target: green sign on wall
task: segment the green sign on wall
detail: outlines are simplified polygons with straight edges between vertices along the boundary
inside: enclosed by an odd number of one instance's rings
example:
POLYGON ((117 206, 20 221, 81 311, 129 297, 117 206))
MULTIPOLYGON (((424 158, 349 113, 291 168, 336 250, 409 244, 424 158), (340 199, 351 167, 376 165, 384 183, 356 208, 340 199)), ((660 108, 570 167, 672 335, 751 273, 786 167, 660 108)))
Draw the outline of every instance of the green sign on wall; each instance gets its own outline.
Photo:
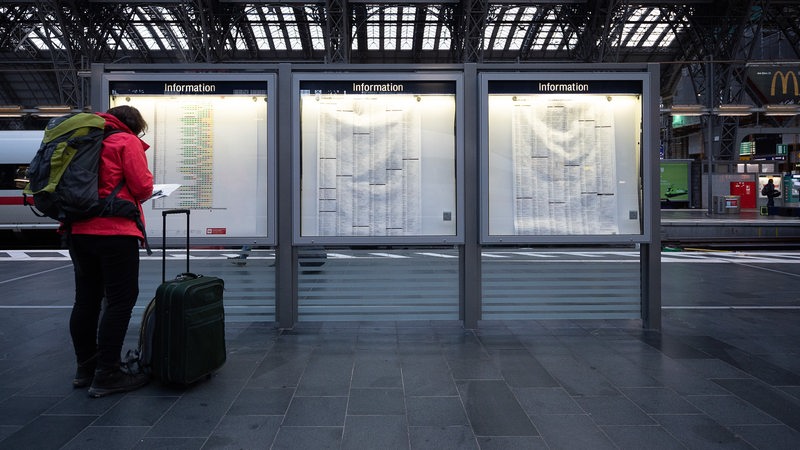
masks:
POLYGON ((662 202, 689 202, 689 179, 690 161, 674 161, 664 160, 660 162, 660 198, 662 202))

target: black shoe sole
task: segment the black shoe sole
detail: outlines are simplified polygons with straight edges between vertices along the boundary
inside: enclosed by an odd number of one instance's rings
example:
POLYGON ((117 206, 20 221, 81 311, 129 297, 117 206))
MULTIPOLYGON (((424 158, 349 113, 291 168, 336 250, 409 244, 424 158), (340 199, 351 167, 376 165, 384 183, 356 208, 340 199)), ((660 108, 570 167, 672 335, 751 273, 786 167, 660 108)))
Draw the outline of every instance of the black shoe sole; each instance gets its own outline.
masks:
POLYGON ((99 398, 113 394, 132 391, 140 388, 146 385, 150 381, 146 380, 140 384, 121 387, 111 388, 105 388, 91 387, 88 392, 89 396, 93 398, 99 398))

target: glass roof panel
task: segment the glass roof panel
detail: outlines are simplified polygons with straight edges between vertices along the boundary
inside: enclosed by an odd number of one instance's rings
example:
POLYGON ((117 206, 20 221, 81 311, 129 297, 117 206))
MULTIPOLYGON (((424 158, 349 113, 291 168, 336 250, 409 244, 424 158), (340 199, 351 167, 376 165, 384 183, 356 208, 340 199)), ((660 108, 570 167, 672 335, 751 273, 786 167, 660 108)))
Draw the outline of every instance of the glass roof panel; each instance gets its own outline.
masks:
POLYGON ((413 48, 414 36, 414 28, 413 24, 403 24, 400 31, 401 35, 399 44, 400 50, 410 50, 413 48))
POLYGON ((426 5, 425 24, 423 31, 422 49, 427 50, 433 50, 437 49, 437 33, 439 33, 438 40, 438 49, 443 50, 449 50, 451 45, 450 29, 443 25, 442 15, 445 11, 440 6, 426 5))
POLYGON ((626 22, 623 26, 618 41, 614 44, 632 48, 651 48, 657 46, 661 48, 668 46, 674 41, 676 34, 681 32, 686 27, 686 18, 678 22, 678 26, 674 28, 675 16, 671 14, 665 15, 659 8, 641 7, 628 11, 620 11, 620 14, 628 15, 626 22))
POLYGON ((380 40, 381 27, 379 22, 375 22, 367 25, 366 27, 367 37, 367 50, 377 50, 381 49, 380 40))
POLYGON ((383 9, 383 50, 394 50, 398 49, 397 36, 397 23, 399 19, 398 11, 399 7, 387 7, 383 9))
POLYGON ((496 49, 502 50, 506 45, 510 31, 511 31, 511 25, 507 24, 502 24, 497 27, 497 31, 494 42, 493 48, 496 49))
MULTIPOLYGON (((319 23, 312 20, 310 20, 307 24, 313 50, 325 51, 325 41, 322 27, 319 23)), ((306 6, 304 9, 306 17, 311 18, 316 17, 317 11, 312 7, 306 6)))
MULTIPOLYGON (((272 42, 275 50, 287 50, 287 45, 286 40, 283 35, 280 25, 273 23, 268 23, 267 28, 269 34, 272 38, 272 42)), ((287 26, 287 31, 289 31, 288 28, 287 26)))
MULTIPOLYGON (((31 26, 27 33, 26 39, 30 45, 39 50, 64 49, 65 47, 62 37, 62 33, 57 23, 53 17, 48 14, 46 18, 48 24, 37 23, 36 26, 31 26), (49 26, 49 30, 44 27, 49 26)), ((24 19, 28 19, 38 21, 34 14, 30 14, 24 19)))
MULTIPOLYGON (((243 19, 246 25, 250 27, 258 50, 279 50, 302 49, 302 44, 300 37, 299 20, 292 7, 284 6, 268 6, 258 5, 248 9, 243 19)), ((318 24, 310 24, 310 31, 313 45, 324 48, 321 29, 318 24)), ((315 14, 312 8, 306 7, 304 11, 308 14, 315 14)), ((237 38, 237 48, 247 48, 239 42, 242 38, 237 38)))
POLYGON ((490 38, 494 32, 495 25, 491 23, 487 24, 484 30, 484 36, 482 39, 481 47, 485 50, 488 50, 491 40, 490 38))

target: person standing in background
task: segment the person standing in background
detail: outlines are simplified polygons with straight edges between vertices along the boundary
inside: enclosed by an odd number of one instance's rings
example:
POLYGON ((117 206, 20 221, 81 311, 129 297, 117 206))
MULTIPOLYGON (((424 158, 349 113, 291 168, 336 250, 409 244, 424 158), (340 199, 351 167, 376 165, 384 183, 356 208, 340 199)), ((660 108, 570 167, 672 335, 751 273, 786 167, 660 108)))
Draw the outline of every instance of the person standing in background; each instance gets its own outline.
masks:
POLYGON ((780 194, 775 188, 774 184, 773 179, 769 178, 767 183, 762 189, 762 195, 767 196, 767 207, 774 207, 774 198, 780 195, 780 194))
MULTIPOLYGON (((74 266, 75 282, 75 299, 70 318, 69 327, 78 364, 73 386, 77 388, 89 387, 89 396, 98 397, 133 390, 143 386, 150 380, 146 374, 130 374, 120 369, 120 353, 139 291, 139 249, 145 237, 136 221, 126 217, 105 216, 91 218, 72 223, 69 238, 69 252, 74 266)), ((101 197, 107 197, 123 179, 124 185, 116 197, 134 203, 138 209, 140 220, 144 220, 140 204, 151 196, 153 189, 153 176, 148 167, 145 152, 149 147, 141 138, 147 129, 147 123, 136 108, 123 105, 98 114, 106 120, 105 131, 117 131, 104 139, 99 169, 98 191, 101 197)))

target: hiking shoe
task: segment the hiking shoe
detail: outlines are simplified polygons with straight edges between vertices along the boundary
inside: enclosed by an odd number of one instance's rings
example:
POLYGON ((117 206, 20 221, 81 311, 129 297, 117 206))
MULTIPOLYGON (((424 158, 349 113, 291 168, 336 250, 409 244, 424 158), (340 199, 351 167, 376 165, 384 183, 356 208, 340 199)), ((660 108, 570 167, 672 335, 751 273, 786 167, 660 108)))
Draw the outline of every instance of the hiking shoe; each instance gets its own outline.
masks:
POLYGON ((99 369, 94 373, 94 377, 88 392, 90 397, 97 398, 116 393, 131 391, 139 388, 147 384, 150 378, 148 374, 130 374, 122 371, 118 368, 113 369, 99 369))
POLYGON ((93 380, 97 363, 97 355, 95 355, 88 360, 82 363, 78 363, 78 364, 73 382, 73 388, 83 388, 91 385, 93 380))

